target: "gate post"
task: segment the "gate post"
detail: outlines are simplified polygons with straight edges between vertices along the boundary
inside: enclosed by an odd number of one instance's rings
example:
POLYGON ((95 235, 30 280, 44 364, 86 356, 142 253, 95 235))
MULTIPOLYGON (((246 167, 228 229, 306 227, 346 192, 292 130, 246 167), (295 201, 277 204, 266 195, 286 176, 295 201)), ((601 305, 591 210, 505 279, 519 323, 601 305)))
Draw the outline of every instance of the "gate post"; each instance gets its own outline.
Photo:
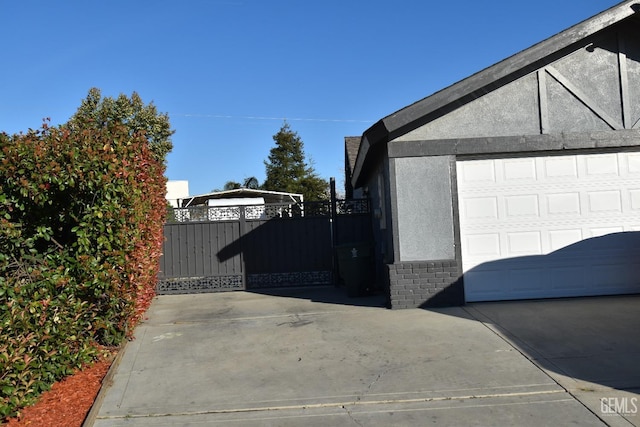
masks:
POLYGON ((336 188, 335 178, 331 176, 330 181, 330 224, 332 260, 332 278, 333 284, 337 287, 339 283, 338 278, 337 264, 336 255, 336 242, 335 240, 337 236, 337 211, 336 188))
POLYGON ((240 261, 241 273, 243 285, 244 290, 247 290, 248 286, 247 275, 245 261, 244 250, 244 246, 246 243, 244 237, 246 233, 246 215, 245 206, 239 205, 239 241, 241 248, 239 253, 240 257, 240 261))

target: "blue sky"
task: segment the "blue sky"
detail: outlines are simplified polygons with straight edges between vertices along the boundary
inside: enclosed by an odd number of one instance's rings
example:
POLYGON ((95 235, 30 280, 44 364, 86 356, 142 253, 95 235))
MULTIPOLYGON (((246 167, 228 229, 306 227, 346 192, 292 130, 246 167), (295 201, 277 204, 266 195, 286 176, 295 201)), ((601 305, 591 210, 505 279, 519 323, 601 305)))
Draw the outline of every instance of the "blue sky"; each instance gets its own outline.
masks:
POLYGON ((154 0, 66 1, 0 0, 0 45, 3 59, 0 69, 0 131, 15 133, 40 126, 43 118, 50 117, 53 125, 67 122, 91 87, 98 87, 106 97, 137 91, 145 102, 153 101, 159 111, 168 113, 174 130, 174 149, 168 158, 167 178, 189 181, 191 194, 201 194, 223 186, 229 180, 240 181, 252 175, 264 180, 264 162, 273 146, 273 137, 286 119, 303 140, 308 158, 323 178, 335 177, 339 186, 343 185, 343 137, 361 135, 373 122, 619 3, 615 0, 459 1, 389 0, 154 0))

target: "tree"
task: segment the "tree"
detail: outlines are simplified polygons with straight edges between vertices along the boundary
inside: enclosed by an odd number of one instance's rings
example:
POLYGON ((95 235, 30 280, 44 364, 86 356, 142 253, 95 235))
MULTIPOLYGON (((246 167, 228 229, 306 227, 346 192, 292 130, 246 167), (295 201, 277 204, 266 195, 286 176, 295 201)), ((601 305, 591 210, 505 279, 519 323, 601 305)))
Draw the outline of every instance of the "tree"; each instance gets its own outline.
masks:
POLYGON ((243 187, 246 188, 255 190, 260 189, 260 185, 258 179, 252 176, 252 177, 247 178, 245 179, 243 187))
POLYGON ((231 181, 227 181, 224 186, 222 191, 228 191, 242 188, 242 186, 239 182, 231 181))
POLYGON ((260 189, 260 185, 258 179, 252 176, 253 177, 246 178, 242 183, 235 181, 227 181, 224 185, 222 189, 215 189, 211 192, 217 192, 234 190, 244 188, 249 189, 253 189, 255 190, 260 189))
POLYGON ((285 122, 279 131, 272 137, 276 145, 270 151, 268 159, 265 163, 266 171, 266 179, 263 185, 263 189, 268 190, 303 194, 305 201, 311 201, 324 200, 328 198, 328 185, 327 181, 319 177, 312 166, 305 161, 303 142, 297 133, 291 129, 289 124, 285 122))
POLYGON ((137 93, 133 92, 130 98, 121 93, 116 99, 109 97, 102 98, 100 90, 92 87, 76 112, 69 121, 67 126, 72 129, 80 129, 88 127, 104 127, 111 123, 121 123, 127 127, 131 136, 139 132, 143 132, 149 144, 154 157, 161 162, 166 162, 166 156, 172 149, 171 135, 176 132, 170 128, 169 119, 167 113, 158 113, 156 107, 152 102, 146 105, 137 93))

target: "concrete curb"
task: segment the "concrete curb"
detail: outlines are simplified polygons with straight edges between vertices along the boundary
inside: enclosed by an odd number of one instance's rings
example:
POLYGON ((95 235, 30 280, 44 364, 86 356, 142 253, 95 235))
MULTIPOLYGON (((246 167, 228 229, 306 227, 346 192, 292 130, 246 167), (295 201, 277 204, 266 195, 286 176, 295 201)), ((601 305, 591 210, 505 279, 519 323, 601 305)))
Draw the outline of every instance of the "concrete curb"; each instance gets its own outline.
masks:
POLYGON ((113 379, 123 356, 126 347, 130 341, 128 340, 122 345, 121 345, 110 367, 102 381, 101 387, 92 405, 83 422, 82 427, 92 427, 96 420, 103 402, 108 390, 113 383, 113 379))

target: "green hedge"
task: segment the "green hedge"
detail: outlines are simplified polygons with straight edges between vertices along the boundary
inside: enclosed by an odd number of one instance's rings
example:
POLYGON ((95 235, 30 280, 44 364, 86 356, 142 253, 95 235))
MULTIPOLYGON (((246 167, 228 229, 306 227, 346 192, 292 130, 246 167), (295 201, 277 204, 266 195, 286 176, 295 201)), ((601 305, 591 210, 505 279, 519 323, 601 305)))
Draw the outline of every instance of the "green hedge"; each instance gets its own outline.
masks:
POLYGON ((164 165, 152 152, 143 131, 135 133, 122 122, 99 123, 90 121, 57 127, 44 126, 39 130, 17 135, 0 134, 0 289, 0 419, 15 415, 21 407, 33 403, 39 394, 83 364, 94 360, 104 346, 118 346, 151 300, 155 288, 165 212, 165 190, 164 165))

